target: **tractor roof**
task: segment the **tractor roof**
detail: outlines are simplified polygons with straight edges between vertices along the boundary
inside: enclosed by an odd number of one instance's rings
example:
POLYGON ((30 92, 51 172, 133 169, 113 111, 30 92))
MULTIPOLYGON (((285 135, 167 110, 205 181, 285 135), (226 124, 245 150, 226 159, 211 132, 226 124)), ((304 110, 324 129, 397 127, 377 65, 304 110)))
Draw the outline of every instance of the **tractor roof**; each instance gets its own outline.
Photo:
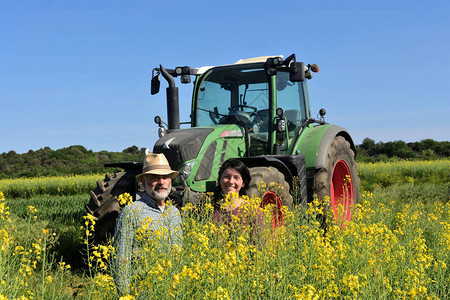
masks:
MULTIPOLYGON (((241 59, 234 63, 234 64, 227 65, 223 65, 221 66, 226 66, 242 64, 259 63, 267 62, 266 61, 267 59, 271 57, 279 57, 284 58, 284 56, 282 55, 276 55, 272 56, 263 56, 245 59, 241 59)), ((201 67, 192 69, 192 73, 195 75, 200 75, 204 73, 210 69, 217 66, 205 66, 201 67)))

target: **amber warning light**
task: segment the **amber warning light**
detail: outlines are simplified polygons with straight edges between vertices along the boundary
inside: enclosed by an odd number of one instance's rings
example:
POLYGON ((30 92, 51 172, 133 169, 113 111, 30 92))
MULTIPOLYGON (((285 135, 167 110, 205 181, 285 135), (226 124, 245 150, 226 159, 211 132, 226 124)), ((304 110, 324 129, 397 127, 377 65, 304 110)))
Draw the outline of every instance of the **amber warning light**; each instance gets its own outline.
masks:
POLYGON ((319 70, 319 68, 317 64, 311 64, 313 65, 308 65, 308 67, 312 72, 317 73, 319 70))

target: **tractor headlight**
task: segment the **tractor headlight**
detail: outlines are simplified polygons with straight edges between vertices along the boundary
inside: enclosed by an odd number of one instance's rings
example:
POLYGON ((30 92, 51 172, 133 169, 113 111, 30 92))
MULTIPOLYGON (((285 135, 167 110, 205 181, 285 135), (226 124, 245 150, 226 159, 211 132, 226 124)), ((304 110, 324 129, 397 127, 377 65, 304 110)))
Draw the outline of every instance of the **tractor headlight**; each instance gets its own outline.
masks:
POLYGON ((163 138, 161 137, 165 136, 166 132, 166 129, 163 127, 159 127, 158 130, 158 134, 159 138, 163 138))
POLYGON ((177 67, 175 68, 175 72, 176 76, 181 76, 181 83, 185 84, 191 82, 190 74, 191 76, 191 70, 189 66, 185 66, 183 67, 177 67))
POLYGON ((182 170, 181 171, 181 172, 185 178, 189 177, 189 174, 190 176, 192 170, 195 163, 195 161, 191 161, 191 162, 185 164, 182 170))
POLYGON ((283 62, 283 58, 281 57, 270 57, 272 58, 268 58, 265 63, 265 67, 266 73, 270 76, 275 75, 277 72, 277 67, 281 66, 283 62))
POLYGON ((277 128, 278 132, 284 132, 286 129, 286 123, 284 119, 279 119, 277 122, 277 128))

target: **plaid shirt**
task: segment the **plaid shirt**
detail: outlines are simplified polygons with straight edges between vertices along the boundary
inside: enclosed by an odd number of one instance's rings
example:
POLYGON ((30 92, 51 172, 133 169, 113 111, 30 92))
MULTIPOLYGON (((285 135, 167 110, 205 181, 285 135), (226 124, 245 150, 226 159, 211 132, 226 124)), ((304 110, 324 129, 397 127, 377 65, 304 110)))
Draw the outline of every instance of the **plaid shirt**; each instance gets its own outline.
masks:
POLYGON ((163 237, 159 240, 160 250, 169 249, 174 245, 181 245, 182 233, 182 222, 180 214, 177 208, 171 205, 166 204, 162 212, 155 202, 144 192, 142 197, 124 208, 118 218, 115 230, 114 242, 116 253, 115 267, 116 271, 115 278, 116 284, 119 290, 123 292, 127 292, 132 272, 131 262, 133 258, 140 256, 141 245, 158 236, 163 237))

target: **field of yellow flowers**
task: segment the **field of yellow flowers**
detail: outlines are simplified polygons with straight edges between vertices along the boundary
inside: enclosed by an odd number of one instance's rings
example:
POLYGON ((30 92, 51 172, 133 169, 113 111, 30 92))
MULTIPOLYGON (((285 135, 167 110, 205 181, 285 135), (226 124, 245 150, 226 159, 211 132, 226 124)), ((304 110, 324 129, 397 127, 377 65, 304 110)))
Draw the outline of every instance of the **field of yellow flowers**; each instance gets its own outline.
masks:
POLYGON ((23 197, 31 197, 39 195, 72 195, 84 193, 88 193, 89 191, 94 189, 96 185, 96 181, 101 180, 104 175, 98 175, 94 174, 92 175, 77 175, 66 177, 61 176, 49 177, 24 178, 14 179, 4 179, 0 180, 0 189, 6 197, 12 198, 23 197))
MULTIPOLYGON (((255 241, 250 227, 238 230, 224 226, 217 226, 211 222, 212 208, 207 198, 200 207, 189 206, 183 207, 183 244, 163 251, 156 238, 143 244, 144 255, 136 259, 128 293, 120 296, 114 285, 115 270, 109 266, 115 253, 111 245, 90 245, 89 240, 95 220, 86 217, 76 225, 66 223, 68 214, 72 214, 73 223, 82 216, 88 196, 70 198, 66 196, 6 197, 0 193, 0 299, 139 299, 387 299, 448 299, 450 295, 450 232, 449 171, 449 159, 432 163, 416 162, 400 162, 396 165, 370 164, 359 166, 362 185, 370 188, 362 191, 360 203, 355 207, 352 221, 344 226, 338 219, 323 225, 318 216, 323 214, 322 202, 315 201, 306 208, 299 207, 286 214, 285 226, 273 230, 270 225, 263 227, 255 241), (61 230, 68 225, 78 228, 72 236, 73 244, 81 244, 79 258, 85 260, 84 268, 70 266, 65 255, 55 250, 61 242, 61 230), (79 209, 59 216, 48 213, 48 198, 63 211, 64 203, 79 204, 79 209), (377 179, 387 175, 400 179, 382 182, 377 179)), ((256 197, 246 200, 249 212, 254 212, 260 200, 256 197)), ((270 207, 265 214, 270 220, 270 207)))
POLYGON ((448 183, 450 179, 450 159, 443 159, 445 160, 423 161, 404 161, 390 162, 368 163, 358 163, 358 170, 359 176, 362 182, 362 188, 372 189, 376 186, 389 186, 398 183, 426 183, 430 182, 437 183, 448 183))

